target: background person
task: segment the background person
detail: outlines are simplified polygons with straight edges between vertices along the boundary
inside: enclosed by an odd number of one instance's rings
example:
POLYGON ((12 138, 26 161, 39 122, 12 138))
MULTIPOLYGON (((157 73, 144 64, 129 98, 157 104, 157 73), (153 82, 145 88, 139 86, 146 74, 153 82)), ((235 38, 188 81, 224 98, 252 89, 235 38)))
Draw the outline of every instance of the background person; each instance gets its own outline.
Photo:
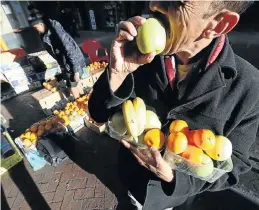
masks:
POLYGON ((77 83, 82 79, 88 76, 87 72, 85 59, 79 47, 72 37, 65 31, 59 22, 46 18, 42 18, 44 17, 40 14, 36 12, 30 15, 29 21, 33 28, 39 32, 44 46, 47 52, 55 59, 56 59, 62 70, 63 77, 67 82, 67 86, 70 90, 71 94, 76 98, 77 98, 84 93, 82 87, 77 83))

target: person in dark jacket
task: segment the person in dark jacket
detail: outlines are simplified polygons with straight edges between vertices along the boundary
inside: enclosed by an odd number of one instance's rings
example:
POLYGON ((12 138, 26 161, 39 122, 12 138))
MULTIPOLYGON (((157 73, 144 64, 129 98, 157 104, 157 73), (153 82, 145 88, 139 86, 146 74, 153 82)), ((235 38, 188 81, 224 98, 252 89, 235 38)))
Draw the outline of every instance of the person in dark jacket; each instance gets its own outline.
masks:
POLYGON ((226 34, 232 30, 238 22, 241 14, 252 2, 242 1, 237 2, 219 1, 207 1, 155 2, 151 1, 150 9, 154 12, 154 16, 162 20, 165 25, 167 34, 166 48, 160 56, 153 52, 143 55, 134 46, 134 41, 137 34, 136 27, 141 25, 147 20, 141 17, 133 17, 118 24, 118 30, 112 46, 110 62, 109 66, 93 87, 93 91, 89 103, 89 111, 92 118, 99 123, 104 122, 117 111, 121 109, 122 102, 131 98, 140 97, 157 113, 164 124, 175 119, 181 119, 186 121, 191 129, 206 128, 214 131, 216 135, 223 135, 231 140, 233 147, 233 153, 231 157, 233 162, 233 170, 223 175, 215 183, 210 183, 170 168, 168 164, 164 161, 159 151, 154 148, 150 148, 153 158, 152 162, 147 162, 137 150, 125 141, 121 141, 123 145, 119 152, 119 171, 122 181, 128 189, 136 207, 146 210, 160 210, 175 207, 181 205, 189 198, 205 191, 219 191, 231 188, 239 182, 239 176, 250 170, 249 149, 255 140, 259 122, 259 71, 253 66, 233 52, 226 34), (131 43, 131 47, 126 49, 131 43))
POLYGON ((86 64, 84 56, 81 51, 79 47, 72 37, 66 32, 58 21, 49 19, 47 18, 43 18, 40 14, 36 13, 36 15, 30 15, 29 20, 30 24, 40 33, 43 44, 46 50, 53 58, 57 60, 63 71, 63 75, 65 80, 67 81, 67 85, 70 90, 71 94, 77 99, 83 93, 83 89, 77 83, 82 79, 88 76, 87 73, 86 64))

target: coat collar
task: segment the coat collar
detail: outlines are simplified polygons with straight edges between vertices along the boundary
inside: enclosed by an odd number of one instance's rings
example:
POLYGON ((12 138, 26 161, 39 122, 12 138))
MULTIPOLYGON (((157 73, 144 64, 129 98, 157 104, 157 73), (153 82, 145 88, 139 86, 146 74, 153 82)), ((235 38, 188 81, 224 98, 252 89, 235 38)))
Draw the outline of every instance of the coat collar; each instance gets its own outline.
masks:
MULTIPOLYGON (((234 53, 230 45, 227 36, 224 45, 221 51, 218 55, 214 62, 206 66, 206 62, 202 62, 201 66, 194 66, 193 72, 197 72, 191 75, 192 79, 188 82, 188 86, 185 91, 184 96, 179 102, 177 107, 182 107, 188 104, 201 101, 206 97, 212 93, 226 86, 226 80, 232 79, 231 80, 235 79, 237 75, 235 57, 234 53)), ((162 91, 164 91, 168 85, 168 81, 166 75, 166 73, 163 56, 161 56, 154 59, 152 63, 152 67, 155 71, 156 78, 155 78, 158 84, 162 91)), ((218 46, 219 38, 213 42, 211 53, 204 59, 208 61, 213 51, 218 46)))

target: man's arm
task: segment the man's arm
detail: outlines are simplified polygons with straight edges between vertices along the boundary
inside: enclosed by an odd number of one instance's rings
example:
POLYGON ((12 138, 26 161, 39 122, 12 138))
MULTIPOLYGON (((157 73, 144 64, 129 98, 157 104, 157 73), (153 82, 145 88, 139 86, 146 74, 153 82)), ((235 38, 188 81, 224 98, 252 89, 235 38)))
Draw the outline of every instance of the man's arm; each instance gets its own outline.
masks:
POLYGON ((131 97, 134 91, 134 78, 132 73, 128 74, 126 78, 122 81, 119 80, 120 86, 116 83, 115 84, 115 86, 119 86, 114 92, 112 89, 113 85, 110 84, 115 82, 116 82, 117 79, 115 77, 115 81, 111 81, 110 76, 110 71, 108 67, 107 68, 94 85, 93 90, 91 97, 89 101, 89 111, 92 118, 96 121, 101 123, 102 122, 107 122, 108 118, 120 108, 120 106, 123 102, 131 97))

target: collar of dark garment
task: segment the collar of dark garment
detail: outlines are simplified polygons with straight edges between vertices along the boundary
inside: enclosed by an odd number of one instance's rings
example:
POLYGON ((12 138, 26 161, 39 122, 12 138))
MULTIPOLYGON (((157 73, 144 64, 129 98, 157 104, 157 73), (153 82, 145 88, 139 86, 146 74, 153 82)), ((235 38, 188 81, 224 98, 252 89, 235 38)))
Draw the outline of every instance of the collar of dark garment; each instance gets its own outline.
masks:
MULTIPOLYGON (((217 48, 220 38, 215 39, 207 48, 209 49, 202 59, 196 64, 194 65, 192 70, 188 76, 191 79, 186 83, 186 87, 184 91, 183 96, 176 104, 181 105, 191 103, 202 98, 215 91, 226 86, 226 79, 235 79, 237 74, 236 69, 235 56, 230 46, 228 38, 226 37, 224 45, 222 49, 212 64, 206 65, 213 52, 217 48)), ((152 64, 156 66, 156 77, 158 85, 160 86, 162 91, 168 90, 168 81, 166 75, 164 60, 164 56, 160 56, 160 59, 156 58, 152 64), (157 70, 160 69, 160 71, 157 70)))

